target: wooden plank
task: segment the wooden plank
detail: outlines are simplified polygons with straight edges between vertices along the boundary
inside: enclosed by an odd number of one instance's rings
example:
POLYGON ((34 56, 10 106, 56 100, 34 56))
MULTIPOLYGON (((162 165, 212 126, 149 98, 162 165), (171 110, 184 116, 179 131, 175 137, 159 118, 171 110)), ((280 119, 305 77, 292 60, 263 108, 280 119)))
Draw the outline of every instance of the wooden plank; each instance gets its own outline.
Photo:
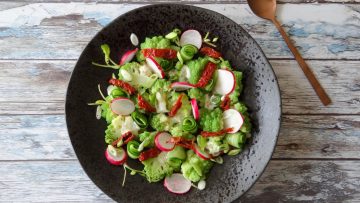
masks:
POLYGON ((290 116, 286 115, 282 117, 282 122, 280 134, 275 152, 273 158, 285 159, 287 158, 294 159, 299 158, 322 159, 330 158, 334 159, 337 158, 360 159, 360 116, 333 116, 329 115, 319 116, 290 116))
MULTIPOLYGON (((39 61, 35 62, 31 61, 0 61, 0 94, 8 96, 0 98, 1 106, 14 105, 13 111, 17 111, 16 106, 21 107, 21 104, 26 103, 41 103, 51 103, 50 106, 54 104, 58 105, 60 101, 61 107, 57 106, 49 109, 61 109, 61 113, 63 113, 65 94, 67 88, 67 84, 70 78, 71 72, 75 65, 75 61, 39 61)), ((23 105, 23 107, 19 109, 21 114, 28 113, 28 111, 32 111, 34 107, 30 105, 23 105)), ((44 107, 40 111, 47 111, 48 107, 44 107)), ((12 114, 11 108, 7 113, 12 114)), ((6 113, 5 111, 0 113, 6 113)), ((91 68, 90 64, 89 68, 91 68)))
POLYGON ((279 83, 282 95, 283 113, 286 114, 316 114, 320 113, 324 114, 328 113, 359 114, 360 110, 360 65, 359 61, 308 61, 308 63, 334 103, 326 107, 322 105, 310 84, 295 61, 284 61, 278 60, 276 61, 270 61, 278 78, 279 83))
MULTIPOLYGON (((263 175, 251 190, 243 197, 241 202, 302 202, 306 201, 319 202, 359 202, 360 196, 360 175, 357 170, 360 166, 360 161, 278 161, 271 161, 263 175)), ((5 162, 1 163, 0 172, 0 202, 6 202, 10 200, 16 202, 28 202, 32 201, 39 202, 112 202, 112 200, 99 190, 89 179, 84 173, 77 161, 72 161, 52 162, 54 161, 40 162, 5 162)))
MULTIPOLYGON (((192 3, 196 4, 207 3, 224 3, 226 4, 231 3, 235 4, 236 3, 247 3, 247 1, 245 0, 206 0, 206 2, 203 0, 96 0, 96 2, 101 3, 110 3, 114 4, 131 3, 170 3, 168 2, 174 3, 172 2, 181 3, 192 3)), ((280 4, 283 3, 335 3, 356 3, 360 2, 359 0, 279 0, 276 2, 280 4)), ((88 0, 35 0, 13 0, 11 1, 19 2, 40 3, 60 3, 81 2, 87 2, 89 3, 94 1, 88 0)))
MULTIPOLYGON (((5 20, 0 23, 0 59, 77 59, 79 55, 87 43, 102 27, 121 14, 145 4, 105 4, 83 3, 42 3, 36 4, 21 5, 8 9, 0 10, 0 18, 5 20), (64 9, 56 9, 60 7, 64 9)), ((278 16, 280 21, 284 23, 285 28, 305 58, 320 59, 359 59, 360 51, 360 33, 358 28, 360 4, 285 4, 279 5, 278 16)), ((272 24, 253 15, 246 4, 199 4, 199 6, 219 12, 227 16, 243 26, 258 42, 269 58, 294 58, 272 24)))
POLYGON ((69 139, 66 127, 65 120, 63 115, 51 115, 47 116, 0 116, 0 136, 1 134, 0 142, 2 147, 0 149, 0 160, 21 160, 44 159, 76 159, 71 143, 69 139))
POLYGON ((360 165, 360 161, 271 161, 268 167, 263 175, 250 191, 243 197, 241 202, 253 203, 264 202, 360 202, 360 174, 358 169, 360 165))
MULTIPOLYGON (((275 153, 273 157, 279 159, 287 158, 298 159, 333 159, 337 158, 342 159, 360 159, 360 116, 327 116, 283 116, 282 123, 282 127, 275 153)), ((76 159, 71 145, 69 140, 63 115, 21 115, 16 116, 0 116, 0 132, 1 136, 0 141, 0 160, 32 160, 47 159, 51 160, 56 159, 76 159)))
MULTIPOLYGON (((339 114, 360 114, 360 61, 309 61, 309 64, 313 69, 321 82, 333 100, 333 104, 327 107, 322 106, 316 95, 295 61, 287 60, 272 60, 271 63, 278 77, 283 100, 283 114, 322 114, 326 113, 339 114)), ((15 60, 17 61, 0 61, 0 94, 5 96, 0 98, 0 114, 63 114, 65 93, 68 81, 75 62, 66 60, 54 61, 45 60, 41 61, 15 60), (14 77, 16 80, 9 85, 9 81, 14 81, 14 77)))
POLYGON ((1 163, 0 172, 0 202, 8 202, 9 200, 12 202, 76 202, 112 202, 110 198, 97 188, 88 178, 77 161, 56 161, 28 162, 5 162, 1 163))

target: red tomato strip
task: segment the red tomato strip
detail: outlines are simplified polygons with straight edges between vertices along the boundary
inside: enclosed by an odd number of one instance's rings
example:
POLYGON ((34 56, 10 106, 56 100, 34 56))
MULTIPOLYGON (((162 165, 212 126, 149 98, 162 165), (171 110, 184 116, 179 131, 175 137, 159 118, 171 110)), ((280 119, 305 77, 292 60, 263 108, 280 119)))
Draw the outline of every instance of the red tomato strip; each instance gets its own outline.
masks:
POLYGON ((155 148, 152 148, 146 151, 140 153, 139 159, 140 161, 144 161, 148 159, 153 158, 159 155, 161 152, 158 148, 154 147, 155 148))
POLYGON ((221 102, 220 106, 223 111, 230 109, 230 107, 231 101, 229 95, 227 95, 229 94, 225 95, 225 97, 223 101, 221 102))
POLYGON ((203 53, 201 54, 209 56, 216 59, 217 59, 221 57, 221 53, 217 51, 212 48, 208 47, 203 47, 200 49, 200 53, 203 53))
POLYGON ((141 51, 145 57, 158 57, 166 59, 173 59, 177 58, 177 51, 172 49, 160 49, 149 48, 141 50, 141 51))
POLYGON ((121 88, 128 92, 131 95, 133 95, 136 91, 137 90, 128 83, 121 80, 115 79, 113 78, 109 80, 109 83, 113 85, 121 88))
POLYGON ((178 98, 176 102, 172 108, 171 109, 169 113, 169 116, 172 117, 176 115, 177 111, 181 108, 182 104, 182 100, 181 102, 183 95, 182 93, 178 98))
POLYGON ((208 62, 203 72, 202 71, 202 75, 201 77, 195 86, 201 88, 206 86, 211 79, 216 69, 216 64, 211 62, 208 62))
POLYGON ((112 143, 112 146, 116 147, 119 141, 123 140, 121 139, 126 139, 124 143, 125 144, 126 144, 133 139, 134 139, 135 136, 131 133, 133 132, 128 131, 130 132, 127 132, 122 135, 116 140, 112 143))
POLYGON ((148 112, 156 112, 156 109, 149 104, 139 93, 137 99, 138 99, 138 103, 139 107, 143 109, 148 112))
POLYGON ((203 137, 211 137, 220 136, 224 134, 232 131, 234 129, 232 128, 226 128, 228 129, 224 129, 220 131, 216 132, 212 132, 202 131, 201 134, 203 137))
POLYGON ((171 140, 171 142, 175 143, 175 145, 183 147, 189 149, 193 149, 194 147, 194 145, 195 139, 190 140, 180 137, 172 137, 171 140))

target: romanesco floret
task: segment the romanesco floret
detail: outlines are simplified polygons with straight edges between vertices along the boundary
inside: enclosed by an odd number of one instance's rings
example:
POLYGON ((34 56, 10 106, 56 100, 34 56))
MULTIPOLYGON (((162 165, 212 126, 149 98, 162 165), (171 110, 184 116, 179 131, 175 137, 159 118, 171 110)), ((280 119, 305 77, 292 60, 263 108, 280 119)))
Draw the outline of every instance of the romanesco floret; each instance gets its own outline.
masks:
POLYGON ((197 60, 192 60, 187 63, 188 68, 189 66, 190 73, 189 82, 192 84, 196 84, 199 80, 205 67, 208 62, 208 59, 199 57, 197 60))
POLYGON ((168 153, 164 152, 161 152, 157 157, 148 159, 142 162, 144 166, 144 170, 145 174, 146 177, 149 182, 156 182, 160 181, 166 176, 168 176, 172 174, 174 170, 172 166, 167 162, 166 155, 168 153))
MULTIPOLYGON (((145 42, 141 43, 140 48, 143 49, 150 48, 154 48, 161 49, 168 48, 172 47, 171 44, 170 40, 165 38, 162 36, 155 36, 151 38, 146 37, 145 42)), ((140 61, 144 61, 145 59, 140 50, 137 54, 137 60, 140 61)))
POLYGON ((204 132, 205 131, 212 132, 216 132, 222 130, 223 128, 223 114, 221 109, 217 108, 213 110, 210 110, 203 108, 200 111, 200 125, 204 132))
POLYGON ((188 90, 188 94, 191 99, 195 99, 194 98, 200 103, 197 104, 201 107, 204 107, 205 105, 205 92, 202 90, 198 88, 190 88, 192 89, 188 90))
POLYGON ((157 114, 152 117, 150 123, 151 127, 157 130, 158 131, 169 131, 171 128, 171 119, 164 114, 162 113, 158 114, 157 114))
POLYGON ((156 94, 158 92, 168 92, 172 89, 170 89, 171 82, 164 79, 158 79, 153 85, 150 90, 151 95, 152 94, 156 94))
POLYGON ((243 76, 242 72, 237 71, 233 71, 235 78, 235 88, 233 92, 229 95, 230 101, 231 99, 231 104, 235 104, 235 103, 239 102, 239 97, 241 93, 243 85, 242 87, 242 76, 243 76))
POLYGON ((112 112, 110 108, 110 103, 112 99, 112 97, 111 96, 107 96, 105 99, 105 101, 101 106, 102 111, 101 116, 106 119, 106 121, 109 125, 111 122, 117 115, 112 112))
POLYGON ((188 150, 187 153, 187 158, 185 162, 181 165, 181 171, 186 179, 187 179, 193 182, 197 182, 203 179, 205 179, 205 176, 210 170, 214 163, 208 160, 204 160, 197 156, 192 150, 188 150))

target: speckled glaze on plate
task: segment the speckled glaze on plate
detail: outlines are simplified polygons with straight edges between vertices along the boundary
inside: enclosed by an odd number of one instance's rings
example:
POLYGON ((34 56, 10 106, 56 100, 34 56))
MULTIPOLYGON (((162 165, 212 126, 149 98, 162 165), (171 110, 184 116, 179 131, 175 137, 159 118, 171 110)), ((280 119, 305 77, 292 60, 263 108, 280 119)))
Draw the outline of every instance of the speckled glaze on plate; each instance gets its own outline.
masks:
MULTIPOLYGON (((252 186, 264 170, 272 155, 277 139, 280 126, 281 110, 281 101, 279 89, 276 77, 270 64, 257 44, 241 26, 224 16, 215 12, 194 6, 171 4, 159 4, 143 7, 133 10, 117 18, 94 37, 82 53, 71 76, 66 97, 66 120, 69 134, 73 147, 82 166, 89 177, 102 191, 118 202, 163 202, 179 202, 183 203, 200 202, 231 202, 236 200, 252 186), (245 75, 244 80, 245 89, 241 96, 249 108, 254 127, 252 141, 239 156, 225 156, 223 165, 216 165, 209 174, 206 190, 200 191, 194 188, 188 193, 184 195, 176 195, 169 192, 165 189, 162 183, 150 184, 141 176, 128 176, 125 187, 121 187, 123 175, 123 168, 112 166, 106 161, 104 154, 106 147, 104 140, 104 132, 107 123, 95 119, 95 107, 86 105, 100 98, 97 88, 98 83, 102 86, 104 91, 113 70, 91 66, 92 61, 103 62, 103 55, 100 48, 101 44, 106 43, 110 45, 113 59, 119 59, 122 54, 133 47, 129 39, 130 33, 136 33, 141 42, 146 36, 165 35, 175 27, 184 30, 192 28, 199 30, 203 35, 209 30, 212 35, 220 37, 217 47, 236 69, 243 71, 245 75)), ((135 161, 128 161, 134 168, 142 166, 135 161)))

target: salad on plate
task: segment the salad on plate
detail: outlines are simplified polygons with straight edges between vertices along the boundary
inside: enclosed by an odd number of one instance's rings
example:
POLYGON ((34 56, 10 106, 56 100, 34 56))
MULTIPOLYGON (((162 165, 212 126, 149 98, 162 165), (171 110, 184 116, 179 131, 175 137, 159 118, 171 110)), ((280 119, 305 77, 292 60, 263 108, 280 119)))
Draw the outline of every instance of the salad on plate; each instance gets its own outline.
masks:
POLYGON ((214 164, 223 164, 223 155, 235 156, 239 154, 248 140, 251 136, 251 124, 247 108, 239 99, 243 87, 242 82, 243 74, 239 71, 234 70, 229 61, 223 58, 221 53, 215 49, 218 37, 210 38, 208 32, 204 37, 196 30, 187 30, 182 32, 177 28, 164 36, 155 36, 146 38, 139 46, 139 40, 135 34, 130 34, 130 41, 134 45, 134 49, 125 52, 118 63, 114 62, 110 57, 110 46, 106 44, 100 45, 105 57, 105 63, 92 62, 95 66, 115 69, 114 73, 109 77, 106 95, 102 92, 99 84, 98 88, 102 99, 90 104, 97 106, 96 113, 97 119, 104 118, 108 125, 105 131, 105 143, 108 145, 104 155, 110 164, 118 166, 122 165, 125 170, 123 186, 125 182, 127 169, 133 175, 137 174, 143 176, 151 183, 164 180, 164 185, 171 193, 182 194, 188 192, 192 186, 202 190, 206 184, 205 180, 214 164), (135 169, 127 164, 128 159, 138 160, 144 167, 140 169, 135 169))

